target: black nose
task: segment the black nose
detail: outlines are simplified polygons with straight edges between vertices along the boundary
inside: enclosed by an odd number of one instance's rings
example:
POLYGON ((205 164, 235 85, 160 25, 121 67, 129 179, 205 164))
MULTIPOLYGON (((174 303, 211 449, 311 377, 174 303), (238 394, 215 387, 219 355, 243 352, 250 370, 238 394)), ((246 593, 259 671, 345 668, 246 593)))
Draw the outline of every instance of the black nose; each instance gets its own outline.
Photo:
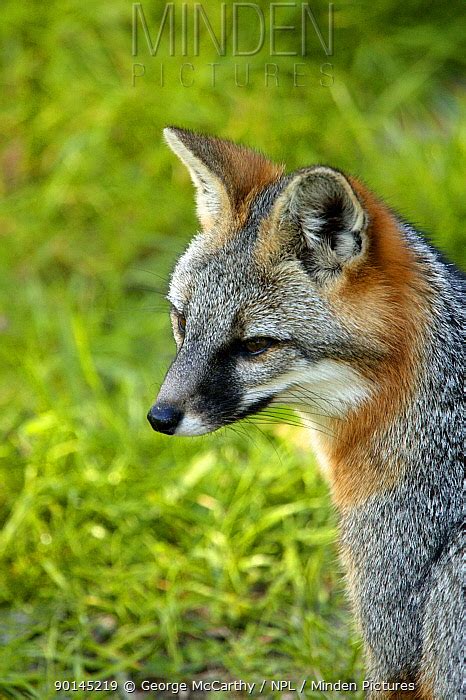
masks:
POLYGON ((183 416, 183 412, 172 406, 163 406, 154 404, 149 411, 147 415, 147 419, 154 430, 166 434, 170 435, 174 434, 183 416))

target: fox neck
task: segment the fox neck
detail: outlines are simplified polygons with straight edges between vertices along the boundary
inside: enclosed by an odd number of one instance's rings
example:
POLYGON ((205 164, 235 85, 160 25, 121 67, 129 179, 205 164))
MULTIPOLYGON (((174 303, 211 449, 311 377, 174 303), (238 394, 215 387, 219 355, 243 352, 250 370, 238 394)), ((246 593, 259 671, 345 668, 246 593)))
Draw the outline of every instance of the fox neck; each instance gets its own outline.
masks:
POLYGON ((441 455, 431 455, 432 446, 447 448, 453 433, 461 434, 461 405, 459 367, 457 352, 458 339, 443 326, 436 329, 434 317, 427 333, 418 325, 405 323, 403 332, 411 338, 409 343, 405 337, 405 349, 394 357, 388 358, 376 377, 368 381, 366 395, 361 387, 359 396, 345 396, 348 400, 354 398, 358 399, 350 409, 341 396, 341 414, 318 418, 316 428, 311 428, 311 441, 320 466, 330 485, 335 504, 341 511, 365 503, 370 497, 384 494, 407 481, 418 485, 421 479, 429 480, 435 470, 440 468, 441 455), (450 421, 448 428, 441 422, 450 421))
POLYGON ((402 450, 402 443, 410 430, 410 426, 401 426, 402 409, 397 416, 391 414, 391 424, 386 420, 377 423, 379 417, 383 415, 389 402, 379 395, 378 399, 370 399, 365 406, 351 412, 343 418, 328 417, 319 419, 320 426, 310 428, 312 446, 317 457, 320 468, 330 485, 335 505, 341 509, 362 504, 371 496, 388 490, 396 485, 407 471, 408 465, 402 450))

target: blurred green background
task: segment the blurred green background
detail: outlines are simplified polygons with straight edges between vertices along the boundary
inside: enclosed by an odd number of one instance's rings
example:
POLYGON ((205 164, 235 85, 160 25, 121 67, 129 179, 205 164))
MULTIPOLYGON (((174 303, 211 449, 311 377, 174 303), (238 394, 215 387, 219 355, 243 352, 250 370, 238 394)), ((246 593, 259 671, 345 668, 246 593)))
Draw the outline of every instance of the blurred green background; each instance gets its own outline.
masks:
MULTIPOLYGON (((327 57, 309 25, 307 56, 270 56, 268 28, 264 48, 254 56, 232 56, 231 3, 227 3, 227 55, 219 57, 201 19, 199 56, 193 56, 192 33, 185 57, 180 52, 181 3, 175 3, 175 56, 163 31, 157 55, 151 57, 140 21, 138 55, 132 56, 132 3, 123 1, 52 0, 23 3, 4 0, 1 11, 0 216, 0 435, 1 482, 0 501, 0 697, 70 697, 54 690, 54 680, 115 679, 189 680, 193 678, 359 680, 363 677, 359 640, 352 626, 335 544, 336 522, 326 487, 317 472, 302 428, 290 426, 252 427, 191 439, 171 439, 153 433, 144 418, 173 352, 164 297, 170 267, 196 229, 192 189, 188 174, 160 140, 163 125, 174 124, 212 133, 255 146, 291 168, 321 161, 358 175, 405 217, 422 227, 457 264, 464 265, 464 161, 465 157, 463 3, 338 2, 334 3, 334 52, 327 57), (278 65, 279 85, 264 80, 267 62, 278 65), (132 83, 133 63, 144 65, 145 75, 132 83), (334 75, 331 87, 319 84, 324 72, 334 75), (182 63, 185 81, 194 80, 189 88, 179 83, 182 63), (211 62, 217 63, 215 87, 211 79, 211 62), (295 88, 293 71, 303 74, 295 88)), ((276 9, 276 23, 297 28, 276 33, 277 51, 300 51, 300 3, 276 9)), ((149 0, 141 3, 153 43, 156 39, 165 3, 149 0)), ((257 44, 257 24, 243 9, 237 35, 243 48, 257 44)), ((310 5, 326 39, 328 5, 317 0, 310 5)), ((219 33, 220 2, 204 0, 202 7, 219 33)), ((267 23, 270 17, 269 3, 257 2, 267 23)), ((193 2, 187 2, 187 14, 192 32, 193 2)))

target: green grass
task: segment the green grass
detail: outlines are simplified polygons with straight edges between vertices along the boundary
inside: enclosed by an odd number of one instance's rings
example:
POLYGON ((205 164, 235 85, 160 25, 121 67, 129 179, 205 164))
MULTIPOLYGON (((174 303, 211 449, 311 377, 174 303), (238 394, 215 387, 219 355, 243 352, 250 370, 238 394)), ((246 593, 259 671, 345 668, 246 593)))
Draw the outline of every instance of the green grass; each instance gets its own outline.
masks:
MULTIPOLYGON (((161 141, 161 127, 172 122, 252 144, 292 168, 315 162, 326 162, 358 175, 400 212, 432 234, 433 240, 456 262, 464 265, 464 167, 466 132, 461 116, 466 102, 459 80, 463 55, 459 3, 448 8, 416 2, 405 8, 387 0, 372 6, 342 2, 336 9, 334 87, 319 87, 319 66, 328 60, 315 49, 304 61, 313 81, 304 88, 292 88, 292 59, 279 59, 284 84, 266 90, 260 78, 244 89, 232 85, 233 57, 217 58, 205 39, 193 88, 183 88, 174 79, 158 88, 156 66, 163 60, 173 76, 183 59, 174 57, 150 58, 142 45, 138 60, 147 64, 147 76, 131 87, 131 3, 122 1, 91 4, 68 0, 64 3, 5 3, 1 60, 0 163, 0 448, 1 470, 0 513, 0 698, 69 697, 54 691, 54 680, 119 679, 189 680, 193 678, 361 680, 363 673, 359 640, 352 627, 336 546, 336 518, 302 429, 286 426, 263 429, 247 424, 237 433, 229 429, 204 438, 170 439, 153 433, 144 419, 173 351, 163 294, 169 270, 196 228, 190 177, 161 141), (226 74, 214 89, 203 66, 216 59, 226 74)), ((249 60, 256 76, 270 58, 265 51, 249 60)), ((143 5, 155 27, 163 4, 143 5)), ((204 3, 215 18, 214 0, 204 3)))

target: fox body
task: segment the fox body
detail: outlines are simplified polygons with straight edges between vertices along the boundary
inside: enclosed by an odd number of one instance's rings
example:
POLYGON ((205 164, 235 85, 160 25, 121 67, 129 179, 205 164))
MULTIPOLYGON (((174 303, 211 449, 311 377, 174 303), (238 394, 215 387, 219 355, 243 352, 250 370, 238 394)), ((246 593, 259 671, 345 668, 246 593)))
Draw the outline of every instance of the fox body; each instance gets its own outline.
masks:
MULTIPOLYGON (((413 683, 416 689, 408 697, 455 700, 461 693, 462 588, 460 527, 462 516, 462 300, 460 279, 412 227, 401 221, 357 180, 329 167, 307 167, 289 175, 255 151, 225 141, 175 128, 165 129, 166 141, 187 166, 197 189, 197 209, 202 228, 175 267, 169 291, 177 353, 148 417, 155 430, 174 435, 201 435, 250 415, 274 403, 286 403, 307 414, 315 414, 316 429, 311 431, 313 446, 329 483, 339 515, 341 555, 346 569, 349 592, 365 646, 369 679, 377 683, 413 683)), ((405 697, 398 691, 375 691, 369 697, 405 697)))

